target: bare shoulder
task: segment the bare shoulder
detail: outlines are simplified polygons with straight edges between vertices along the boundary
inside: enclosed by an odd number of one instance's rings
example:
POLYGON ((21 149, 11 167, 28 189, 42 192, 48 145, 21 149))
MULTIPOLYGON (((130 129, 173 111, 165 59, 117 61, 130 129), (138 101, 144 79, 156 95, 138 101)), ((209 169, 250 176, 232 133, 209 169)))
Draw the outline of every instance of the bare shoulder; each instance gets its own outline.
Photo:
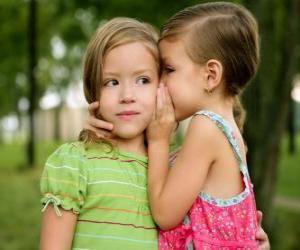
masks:
POLYGON ((216 159, 217 155, 216 153, 220 146, 220 140, 222 140, 222 133, 215 123, 211 120, 204 116, 194 116, 191 120, 187 130, 181 151, 181 155, 185 158, 189 157, 197 161, 202 161, 205 159, 208 161, 205 163, 210 163, 216 159))
POLYGON ((206 117, 201 115, 197 115, 192 118, 187 131, 186 136, 186 140, 190 140, 195 142, 197 144, 202 144, 209 145, 218 144, 218 140, 220 139, 220 134, 221 136, 220 130, 215 123, 215 122, 210 119, 206 117))

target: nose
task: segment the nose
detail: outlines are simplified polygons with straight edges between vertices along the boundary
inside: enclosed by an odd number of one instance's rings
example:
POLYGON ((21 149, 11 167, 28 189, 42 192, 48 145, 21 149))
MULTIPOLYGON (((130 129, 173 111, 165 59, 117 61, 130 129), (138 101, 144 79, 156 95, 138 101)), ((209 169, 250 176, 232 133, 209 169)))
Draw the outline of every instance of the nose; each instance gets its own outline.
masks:
POLYGON ((136 101, 136 99, 134 91, 134 87, 130 84, 124 84, 121 89, 120 98, 120 103, 132 103, 136 101))

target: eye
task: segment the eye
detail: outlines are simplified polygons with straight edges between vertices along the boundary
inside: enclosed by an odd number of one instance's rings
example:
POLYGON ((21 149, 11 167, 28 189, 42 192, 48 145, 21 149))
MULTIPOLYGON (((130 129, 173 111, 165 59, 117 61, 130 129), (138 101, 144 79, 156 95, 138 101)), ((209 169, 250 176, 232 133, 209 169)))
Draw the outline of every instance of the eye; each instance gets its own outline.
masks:
POLYGON ((166 66, 164 67, 163 68, 163 72, 168 74, 174 72, 175 71, 172 67, 166 66))
POLYGON ((137 79, 137 84, 143 85, 146 84, 150 83, 150 79, 146 77, 141 77, 137 79))
POLYGON ((104 86, 109 87, 115 86, 119 84, 119 82, 117 80, 113 79, 109 80, 107 80, 104 82, 104 86))

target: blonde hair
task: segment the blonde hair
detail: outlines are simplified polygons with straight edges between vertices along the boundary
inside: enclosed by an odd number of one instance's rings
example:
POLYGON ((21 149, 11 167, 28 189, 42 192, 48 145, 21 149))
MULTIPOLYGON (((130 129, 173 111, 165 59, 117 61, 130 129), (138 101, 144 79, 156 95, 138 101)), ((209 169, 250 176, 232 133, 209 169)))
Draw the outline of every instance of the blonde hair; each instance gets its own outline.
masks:
POLYGON ((189 7, 177 13, 166 22, 161 31, 160 41, 166 39, 176 39, 186 34, 188 41, 186 48, 187 52, 192 61, 198 64, 204 64, 211 59, 215 59, 221 62, 224 69, 223 78, 225 85, 226 94, 230 96, 235 96, 234 113, 238 125, 242 128, 245 115, 239 100, 239 95, 246 85, 256 74, 259 62, 259 43, 258 26, 254 17, 247 9, 240 5, 226 2, 214 2, 212 3, 200 4, 189 7))
MULTIPOLYGON (((142 42, 156 60, 158 71, 159 69, 159 53, 157 45, 158 38, 158 34, 154 28, 154 27, 149 24, 141 22, 135 19, 122 17, 112 19, 101 26, 97 30, 90 41, 87 47, 83 63, 83 84, 85 97, 88 103, 99 101, 102 82, 103 66, 104 59, 108 52, 117 47, 126 44, 134 42, 142 42)), ((85 142, 109 142, 109 140, 103 139, 97 139, 93 132, 83 130, 80 134, 79 139, 85 142)))

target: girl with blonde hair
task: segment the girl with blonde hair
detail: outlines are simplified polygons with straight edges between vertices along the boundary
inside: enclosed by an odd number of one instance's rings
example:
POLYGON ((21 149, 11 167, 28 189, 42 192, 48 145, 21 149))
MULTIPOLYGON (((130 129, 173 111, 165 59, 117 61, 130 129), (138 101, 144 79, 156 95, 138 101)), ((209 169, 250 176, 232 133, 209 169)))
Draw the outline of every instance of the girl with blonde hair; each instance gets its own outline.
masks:
POLYGON ((87 131, 82 132, 79 141, 62 145, 48 158, 41 179, 42 204, 44 203, 40 244, 41 250, 52 249, 157 249, 157 229, 150 212, 146 186, 147 178, 147 150, 145 142, 145 130, 151 119, 155 105, 159 76, 159 58, 157 44, 157 32, 149 25, 130 18, 116 18, 109 21, 99 28, 89 43, 85 56, 83 74, 84 91, 87 102, 91 103, 100 100, 101 108, 98 115, 104 119, 114 124, 114 140, 103 139, 100 141, 87 131))

